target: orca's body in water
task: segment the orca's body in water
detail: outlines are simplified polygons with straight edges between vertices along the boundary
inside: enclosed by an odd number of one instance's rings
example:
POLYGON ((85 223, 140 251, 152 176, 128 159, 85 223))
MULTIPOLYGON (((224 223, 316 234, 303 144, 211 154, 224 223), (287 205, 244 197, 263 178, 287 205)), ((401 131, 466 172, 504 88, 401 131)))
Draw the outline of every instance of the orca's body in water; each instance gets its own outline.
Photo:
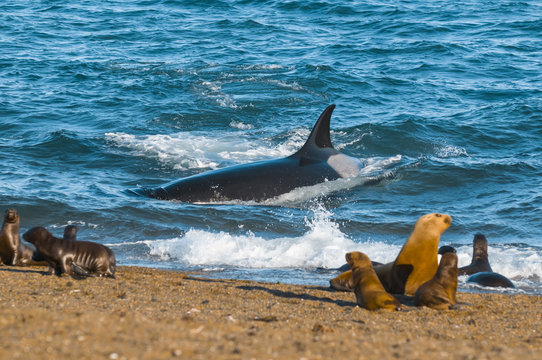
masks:
POLYGON ((314 185, 328 181, 351 177, 358 175, 363 166, 360 160, 341 153, 334 148, 330 140, 330 117, 336 105, 330 105, 321 114, 304 146, 296 153, 285 158, 249 163, 210 171, 180 179, 154 189, 136 189, 136 193, 163 200, 174 200, 193 203, 203 203, 235 200, 260 202, 289 192, 297 188, 314 185))

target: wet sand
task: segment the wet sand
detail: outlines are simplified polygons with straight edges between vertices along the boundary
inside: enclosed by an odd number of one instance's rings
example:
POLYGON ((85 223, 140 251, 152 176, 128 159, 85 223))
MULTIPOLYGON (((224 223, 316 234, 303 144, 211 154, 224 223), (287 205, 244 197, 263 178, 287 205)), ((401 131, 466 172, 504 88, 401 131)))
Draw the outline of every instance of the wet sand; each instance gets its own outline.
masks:
POLYGON ((453 310, 443 311, 405 306, 405 310, 396 312, 381 311, 371 312, 356 306, 354 294, 337 292, 324 287, 279 284, 248 281, 206 279, 193 274, 136 267, 118 267, 116 279, 92 278, 82 280, 44 275, 44 268, 28 268, 0 266, 0 359, 170 359, 394 359, 539 359, 542 353, 542 297, 527 295, 482 294, 458 293, 459 307, 453 310))

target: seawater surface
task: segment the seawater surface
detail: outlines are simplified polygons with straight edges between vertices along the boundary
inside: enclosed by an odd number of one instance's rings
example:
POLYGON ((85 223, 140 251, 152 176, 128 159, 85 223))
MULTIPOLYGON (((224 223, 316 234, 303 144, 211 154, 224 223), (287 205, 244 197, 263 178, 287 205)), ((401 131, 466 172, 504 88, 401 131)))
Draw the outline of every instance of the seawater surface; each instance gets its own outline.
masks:
MULTIPOLYGON (((392 261, 411 232, 417 217, 430 212, 450 213, 454 220, 442 237, 440 243, 457 247, 460 267, 471 262, 473 234, 484 233, 489 241, 489 255, 493 270, 511 278, 522 292, 542 294, 542 4, 538 1, 321 1, 202 1, 135 0, 37 1, 5 0, 0 5, 0 209, 16 208, 21 216, 21 232, 40 224, 60 236, 66 224, 78 224, 79 238, 111 245, 121 265, 137 265, 202 272, 211 276, 322 285, 337 274, 333 268, 343 265, 345 251, 361 250, 378 262, 392 261), (132 195, 126 190, 160 185, 178 178, 227 166, 290 155, 302 146, 321 111, 331 103, 338 105, 331 120, 331 138, 336 148, 363 161, 366 167, 357 177, 300 189, 263 203, 188 204, 162 201, 132 195)), ((478 292, 460 278, 460 289, 478 292)))

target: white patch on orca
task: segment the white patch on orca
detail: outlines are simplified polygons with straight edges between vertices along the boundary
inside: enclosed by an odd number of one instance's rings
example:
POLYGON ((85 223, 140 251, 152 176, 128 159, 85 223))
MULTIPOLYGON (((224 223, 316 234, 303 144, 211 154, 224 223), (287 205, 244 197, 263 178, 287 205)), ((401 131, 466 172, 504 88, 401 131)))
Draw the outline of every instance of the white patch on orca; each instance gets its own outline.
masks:
POLYGON ((328 157, 327 164, 334 170, 343 178, 347 178, 357 176, 361 170, 364 166, 361 160, 349 156, 344 154, 339 153, 328 157))

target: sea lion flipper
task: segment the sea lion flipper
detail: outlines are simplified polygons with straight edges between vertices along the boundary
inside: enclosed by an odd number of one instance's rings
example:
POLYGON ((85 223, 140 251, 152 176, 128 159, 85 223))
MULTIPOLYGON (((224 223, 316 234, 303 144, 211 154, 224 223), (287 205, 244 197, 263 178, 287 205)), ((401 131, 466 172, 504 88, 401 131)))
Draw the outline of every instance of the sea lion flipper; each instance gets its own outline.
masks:
POLYGON ((405 288, 408 278, 412 272, 415 267, 411 264, 401 264, 394 266, 392 293, 402 294, 405 292, 405 288))
POLYGON ((336 290, 341 291, 353 291, 352 274, 352 270, 349 270, 344 272, 335 278, 330 280, 330 287, 336 290))
POLYGON ((94 276, 94 275, 90 273, 86 270, 80 266, 75 263, 72 262, 71 265, 72 274, 70 275, 75 278, 79 277, 80 278, 84 278, 94 276))

